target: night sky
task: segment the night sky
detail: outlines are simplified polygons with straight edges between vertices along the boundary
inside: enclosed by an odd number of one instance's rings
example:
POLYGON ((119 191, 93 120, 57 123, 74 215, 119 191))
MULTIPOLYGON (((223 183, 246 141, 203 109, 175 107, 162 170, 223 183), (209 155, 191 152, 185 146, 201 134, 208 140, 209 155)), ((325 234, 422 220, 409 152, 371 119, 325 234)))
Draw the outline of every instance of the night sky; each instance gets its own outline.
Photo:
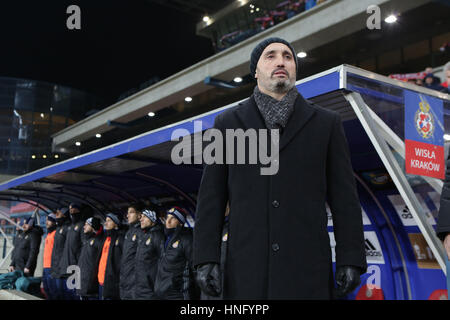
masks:
POLYGON ((115 0, 57 1, 0 1, 0 76, 24 78, 52 82, 84 90, 103 98, 107 105, 114 103, 121 93, 133 88, 155 76, 164 79, 214 54, 210 39, 195 35, 195 25, 201 18, 143 0, 119 1, 115 0), (81 30, 67 30, 66 21, 69 16, 65 11, 70 4, 77 4, 81 10, 81 30))

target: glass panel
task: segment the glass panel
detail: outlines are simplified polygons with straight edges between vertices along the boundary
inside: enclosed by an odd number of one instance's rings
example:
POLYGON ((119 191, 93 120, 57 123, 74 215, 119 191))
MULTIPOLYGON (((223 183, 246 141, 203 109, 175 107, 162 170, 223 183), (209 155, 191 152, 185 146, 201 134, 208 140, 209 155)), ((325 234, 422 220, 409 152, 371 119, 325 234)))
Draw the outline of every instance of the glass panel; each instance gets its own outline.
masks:
POLYGON ((404 139, 404 104, 403 89, 399 87, 375 80, 370 79, 355 74, 347 73, 347 80, 348 83, 347 88, 353 91, 360 93, 365 102, 401 139, 404 139))
MULTIPOLYGON (((348 89, 360 93, 363 99, 370 109, 376 113, 384 122, 398 137, 404 141, 405 137, 405 109, 404 88, 378 80, 362 76, 355 74, 347 73, 348 89)), ((391 146, 390 147, 395 159, 399 165, 414 193, 411 197, 415 197, 420 204, 423 216, 429 225, 435 228, 437 220, 437 215, 439 207, 439 200, 440 196, 436 191, 429 183, 429 181, 438 181, 439 179, 410 174, 406 174, 404 157, 391 146)), ((444 108, 444 133, 450 133, 450 101, 442 99, 444 108)), ((445 160, 448 154, 449 142, 444 143, 445 160)), ((423 94, 420 86, 415 86, 411 91, 423 94)), ((409 208, 404 209, 409 211, 409 208)), ((424 94, 425 97, 429 96, 424 94)))

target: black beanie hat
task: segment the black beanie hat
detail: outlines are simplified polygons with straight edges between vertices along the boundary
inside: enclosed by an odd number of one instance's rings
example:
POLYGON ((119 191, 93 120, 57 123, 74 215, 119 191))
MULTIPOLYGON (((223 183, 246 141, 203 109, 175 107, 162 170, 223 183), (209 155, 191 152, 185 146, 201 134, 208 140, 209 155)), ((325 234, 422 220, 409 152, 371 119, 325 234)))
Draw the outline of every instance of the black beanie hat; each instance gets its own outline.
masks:
POLYGON ((250 73, 253 78, 255 77, 256 67, 262 53, 266 47, 272 43, 280 43, 284 44, 289 47, 292 52, 296 66, 296 74, 297 72, 298 66, 298 62, 297 58, 296 53, 291 44, 285 40, 277 37, 272 37, 264 40, 259 43, 253 50, 251 54, 250 63, 250 73))
POLYGON ((69 208, 65 207, 63 207, 59 209, 61 212, 63 216, 67 217, 69 212, 69 208))
POLYGON ((122 225, 121 224, 121 221, 119 216, 116 214, 112 213, 108 213, 107 215, 106 213, 106 217, 108 217, 118 226, 122 225))
POLYGON ((101 226, 101 222, 99 218, 95 217, 91 217, 87 219, 86 222, 88 224, 97 232, 100 228, 101 226))
POLYGON ((56 219, 57 219, 55 214, 54 213, 50 213, 49 215, 48 213, 47 219, 52 222, 55 223, 56 223, 56 219))

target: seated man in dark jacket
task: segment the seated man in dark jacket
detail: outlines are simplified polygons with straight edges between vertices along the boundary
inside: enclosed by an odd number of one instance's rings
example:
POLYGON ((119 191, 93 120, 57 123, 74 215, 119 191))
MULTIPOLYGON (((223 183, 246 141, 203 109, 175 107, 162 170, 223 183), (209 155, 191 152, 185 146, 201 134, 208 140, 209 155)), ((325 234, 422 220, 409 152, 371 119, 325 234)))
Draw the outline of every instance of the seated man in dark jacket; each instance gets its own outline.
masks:
POLYGON ((124 232, 126 231, 122 226, 121 220, 118 214, 108 213, 106 216, 106 221, 104 225, 105 233, 105 238, 99 263, 98 271, 99 293, 99 300, 120 300, 120 290, 119 286, 120 278, 120 271, 122 252, 124 237, 124 232))
POLYGON ((15 259, 14 257, 16 252, 15 248, 18 248, 20 245, 20 241, 22 241, 23 237, 22 235, 24 231, 23 230, 23 226, 26 222, 22 220, 23 221, 17 221, 16 230, 16 231, 15 235, 13 239, 13 250, 11 254, 11 260, 10 265, 8 269, 9 272, 13 272, 15 271, 15 267, 14 263, 15 259))
POLYGON ((34 226, 34 218, 30 218, 22 227, 23 231, 18 233, 14 242, 14 249, 12 255, 12 260, 10 266, 10 271, 18 270, 23 271, 25 276, 29 277, 33 277, 35 272, 40 245, 43 232, 42 228, 38 226, 34 226))
POLYGON ((150 300, 157 299, 154 293, 154 286, 160 253, 165 240, 164 235, 164 228, 157 216, 156 212, 146 208, 142 213, 140 223, 142 231, 138 243, 135 260, 136 283, 135 286, 135 299, 140 300, 150 300))
POLYGON ((186 211, 178 207, 174 207, 167 211, 164 231, 165 235, 165 240, 162 248, 162 252, 158 264, 157 274, 155 284, 155 292, 159 299, 176 300, 189 300, 197 297, 192 266, 192 229, 183 227, 186 222, 186 211))
POLYGON ((103 229, 100 219, 92 217, 86 220, 83 231, 85 235, 79 259, 78 265, 80 269, 80 287, 76 292, 80 296, 81 300, 97 300, 99 291, 97 275, 99 262, 104 240, 103 229))

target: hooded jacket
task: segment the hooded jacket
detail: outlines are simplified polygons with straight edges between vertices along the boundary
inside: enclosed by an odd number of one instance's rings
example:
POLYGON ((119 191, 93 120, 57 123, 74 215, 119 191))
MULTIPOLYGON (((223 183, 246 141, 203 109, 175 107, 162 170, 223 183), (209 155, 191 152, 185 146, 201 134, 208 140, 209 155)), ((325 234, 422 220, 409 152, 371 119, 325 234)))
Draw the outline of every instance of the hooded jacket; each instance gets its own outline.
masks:
POLYGON ((163 226, 160 224, 156 224, 155 226, 143 229, 142 230, 141 235, 138 242, 135 260, 135 272, 136 276, 135 291, 135 299, 140 300, 152 300, 157 298, 154 292, 154 287, 156 275, 157 274, 158 262, 159 257, 164 244, 164 235, 163 226))

